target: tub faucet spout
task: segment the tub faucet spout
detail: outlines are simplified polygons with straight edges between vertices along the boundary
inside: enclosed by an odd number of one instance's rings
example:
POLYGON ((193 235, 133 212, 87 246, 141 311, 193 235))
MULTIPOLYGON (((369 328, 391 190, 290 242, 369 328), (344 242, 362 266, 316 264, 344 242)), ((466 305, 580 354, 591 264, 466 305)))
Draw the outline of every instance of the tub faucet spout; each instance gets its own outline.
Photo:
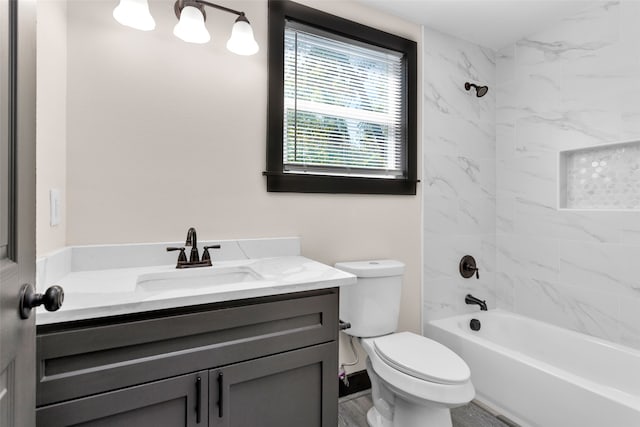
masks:
POLYGON ((470 294, 467 294, 465 298, 465 303, 470 305, 472 304, 476 304, 480 306, 480 310, 483 311, 487 311, 487 308, 486 301, 478 299, 470 294))

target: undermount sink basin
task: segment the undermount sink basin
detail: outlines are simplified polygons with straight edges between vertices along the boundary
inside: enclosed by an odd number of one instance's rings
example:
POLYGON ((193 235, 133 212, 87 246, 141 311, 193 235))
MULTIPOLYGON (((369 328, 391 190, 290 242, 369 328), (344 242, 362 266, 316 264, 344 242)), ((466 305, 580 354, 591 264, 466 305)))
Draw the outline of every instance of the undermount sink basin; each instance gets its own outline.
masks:
POLYGON ((137 277, 136 288, 146 291, 157 291, 181 289, 196 289, 224 285, 262 280, 261 276, 249 267, 243 266, 237 267, 217 267, 209 268, 177 269, 173 271, 144 274, 137 277))

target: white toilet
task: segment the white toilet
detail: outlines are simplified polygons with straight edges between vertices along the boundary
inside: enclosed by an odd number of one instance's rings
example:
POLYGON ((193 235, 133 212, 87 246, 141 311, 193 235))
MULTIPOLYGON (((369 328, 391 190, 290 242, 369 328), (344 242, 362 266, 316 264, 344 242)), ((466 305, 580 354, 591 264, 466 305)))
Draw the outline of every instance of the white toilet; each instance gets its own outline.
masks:
POLYGON ((466 404, 474 397, 475 391, 470 379, 470 368, 457 354, 441 344, 425 337, 408 332, 396 333, 399 311, 404 263, 392 260, 339 262, 334 267, 355 274, 359 279, 355 285, 342 287, 340 291, 340 319, 351 323, 351 328, 343 331, 358 338, 367 355, 367 371, 372 383, 372 396, 374 405, 367 414, 368 424, 373 427, 452 427, 450 408, 466 404))

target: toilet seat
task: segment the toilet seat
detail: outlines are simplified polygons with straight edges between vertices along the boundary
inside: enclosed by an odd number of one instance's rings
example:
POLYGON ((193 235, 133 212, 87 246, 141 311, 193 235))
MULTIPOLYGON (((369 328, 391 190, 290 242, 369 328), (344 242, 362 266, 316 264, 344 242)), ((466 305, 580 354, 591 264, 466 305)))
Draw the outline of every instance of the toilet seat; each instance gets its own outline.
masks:
POLYGON ((470 370, 466 363, 455 353, 443 345, 426 337, 408 332, 402 332, 388 335, 374 339, 373 346, 378 356, 387 364, 403 373, 425 381, 447 385, 464 384, 470 380, 470 370))
MULTIPOLYGON (((430 401, 451 408, 466 404, 475 397, 475 391, 470 379, 470 374, 466 381, 448 384, 429 381, 401 371, 381 357, 376 349, 375 341, 400 334, 391 334, 383 337, 371 338, 362 338, 360 342, 369 357, 369 362, 374 373, 393 391, 409 400, 419 404, 430 401)), ((469 369, 461 358, 460 360, 468 370, 469 369)), ((416 350, 412 350, 416 355, 420 354, 416 350)), ((460 358, 452 352, 458 359, 460 358)), ((417 337, 427 339, 416 335, 417 337)), ((420 355, 425 357, 429 355, 420 355)))

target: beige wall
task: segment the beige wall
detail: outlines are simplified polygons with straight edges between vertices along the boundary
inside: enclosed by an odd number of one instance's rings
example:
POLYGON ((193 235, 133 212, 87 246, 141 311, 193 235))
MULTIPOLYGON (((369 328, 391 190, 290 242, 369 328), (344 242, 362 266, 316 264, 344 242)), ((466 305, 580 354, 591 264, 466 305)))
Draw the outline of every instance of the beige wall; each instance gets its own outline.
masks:
MULTIPOLYGON (((111 16, 115 1, 91 1, 73 1, 68 8, 67 167, 67 245, 181 240, 189 226, 197 227, 200 238, 211 239, 284 236, 301 236, 303 255, 328 264, 343 260, 390 258, 402 260, 407 265, 400 323, 400 329, 420 332, 421 309, 420 262, 420 196, 321 195, 267 193, 264 176, 267 103, 267 1, 234 1, 232 7, 246 11, 262 50, 252 58, 233 55, 224 48, 234 17, 214 10, 208 11, 207 25, 213 41, 206 45, 185 44, 171 34, 176 21, 173 11, 173 0, 149 2, 157 26, 154 32, 141 32, 121 26, 111 16)), ((419 41, 421 34, 420 27, 349 1, 304 1, 309 5, 419 41)), ((355 369, 365 368, 361 362, 355 369)))
POLYGON ((37 61, 38 65, 37 82, 37 147, 36 151, 37 185, 36 202, 37 206, 36 229, 37 240, 36 245, 38 255, 44 254, 66 245, 65 195, 66 191, 66 118, 67 30, 66 15, 67 5, 66 1, 50 0, 39 0, 37 10, 37 61), (58 226, 50 227, 49 216, 49 191, 52 187, 61 191, 61 222, 58 226))

